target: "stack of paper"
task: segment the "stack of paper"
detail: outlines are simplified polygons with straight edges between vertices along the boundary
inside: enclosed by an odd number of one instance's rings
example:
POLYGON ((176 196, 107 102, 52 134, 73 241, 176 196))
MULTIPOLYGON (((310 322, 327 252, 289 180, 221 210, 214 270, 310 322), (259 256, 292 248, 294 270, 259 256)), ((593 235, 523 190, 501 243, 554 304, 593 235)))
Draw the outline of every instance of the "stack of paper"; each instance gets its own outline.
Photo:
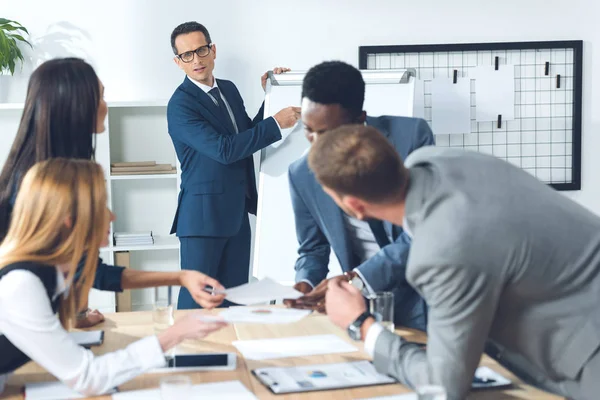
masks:
POLYGON ((150 245, 154 244, 154 240, 153 236, 152 231, 148 231, 144 232, 114 232, 114 242, 115 246, 135 246, 150 245))
POLYGON ((332 334, 320 335, 293 337, 274 339, 264 339, 256 340, 236 341, 232 343, 242 354, 247 359, 258 360, 305 356, 325 354, 346 353, 359 351, 358 349, 337 336, 332 334))
POLYGON ((282 285, 269 278, 264 278, 264 279, 225 290, 224 294, 226 295, 227 300, 237 304, 246 305, 265 303, 275 300, 284 299, 296 299, 304 295, 291 287, 282 285))
POLYGON ((268 307, 230 307, 219 313, 219 317, 215 317, 207 315, 201 318, 209 321, 216 320, 223 320, 230 323, 247 323, 270 324, 285 324, 294 323, 299 321, 310 314, 312 310, 304 310, 268 307))

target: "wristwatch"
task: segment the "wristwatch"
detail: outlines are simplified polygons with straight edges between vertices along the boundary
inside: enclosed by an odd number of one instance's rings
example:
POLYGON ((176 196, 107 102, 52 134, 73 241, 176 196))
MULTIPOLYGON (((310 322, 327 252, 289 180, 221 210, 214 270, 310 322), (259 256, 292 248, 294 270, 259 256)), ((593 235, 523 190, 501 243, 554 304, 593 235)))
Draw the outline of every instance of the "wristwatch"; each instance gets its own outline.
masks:
POLYGON ((372 317, 372 315, 369 311, 365 311, 352 323, 348 326, 347 331, 350 338, 356 341, 360 341, 362 338, 361 332, 361 328, 363 324, 367 318, 372 317))
POLYGON ((344 273, 348 279, 348 282, 354 287, 360 291, 364 297, 367 297, 369 293, 364 283, 359 274, 353 271, 352 271, 344 273))

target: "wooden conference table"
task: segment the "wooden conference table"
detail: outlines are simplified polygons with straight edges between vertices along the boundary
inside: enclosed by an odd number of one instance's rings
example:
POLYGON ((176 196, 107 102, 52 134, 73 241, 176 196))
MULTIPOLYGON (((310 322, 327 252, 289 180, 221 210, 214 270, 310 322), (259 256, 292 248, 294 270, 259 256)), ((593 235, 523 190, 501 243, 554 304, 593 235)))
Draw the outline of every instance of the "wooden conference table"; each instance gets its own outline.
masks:
MULTIPOLYGON (((179 346, 177 350, 191 353, 200 352, 237 352, 231 343, 236 340, 244 340, 325 334, 335 334, 358 347, 362 351, 354 353, 312 356, 260 361, 244 360, 238 352, 237 367, 236 371, 195 372, 187 373, 194 384, 225 381, 238 380, 260 399, 358 399, 405 393, 411 390, 399 384, 343 390, 287 395, 274 395, 251 375, 251 369, 269 366, 286 366, 331 363, 364 359, 368 357, 362 350, 362 344, 352 342, 342 330, 334 326, 324 315, 314 314, 297 323, 284 325, 265 325, 237 324, 231 325, 215 333, 200 341, 187 341, 179 346)), ((103 329, 105 333, 104 345, 92 348, 95 354, 101 354, 119 349, 142 337, 153 334, 152 312, 108 313, 105 322, 91 329, 103 329)), ((515 383, 513 387, 500 391, 482 391, 472 393, 469 399, 555 399, 561 399, 524 384, 490 358, 483 356, 481 363, 504 375, 515 383)), ((22 388, 25 382, 50 381, 55 379, 35 363, 29 363, 17 371, 10 378, 1 399, 23 399, 22 388)), ((158 388, 161 374, 145 374, 119 387, 120 391, 153 388, 158 388)), ((402 329, 396 331, 411 341, 426 342, 426 337, 421 333, 402 329)), ((100 396, 93 399, 110 399, 110 396, 100 396)), ((188 311, 176 311, 176 317, 181 314, 188 311)))

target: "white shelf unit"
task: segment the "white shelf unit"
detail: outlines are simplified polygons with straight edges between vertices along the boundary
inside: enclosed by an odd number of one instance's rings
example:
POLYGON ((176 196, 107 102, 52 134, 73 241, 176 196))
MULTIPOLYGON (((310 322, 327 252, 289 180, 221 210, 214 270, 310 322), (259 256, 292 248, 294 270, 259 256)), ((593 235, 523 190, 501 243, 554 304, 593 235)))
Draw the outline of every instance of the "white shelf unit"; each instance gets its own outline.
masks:
MULTIPOLYGON (((118 218, 110 225, 111 244, 102 250, 100 255, 106 264, 114 264, 115 252, 130 251, 131 268, 140 270, 163 271, 176 271, 180 269, 179 242, 175 236, 169 234, 173 217, 176 210, 180 177, 180 170, 172 143, 167 131, 166 110, 167 101, 158 100, 154 101, 122 102, 109 102, 105 133, 96 135, 96 161, 103 166, 107 182, 108 204, 118 218), (154 161, 176 166, 176 174, 126 175, 110 176, 110 163, 132 161, 154 161), (114 246, 112 242, 113 232, 152 231, 155 241, 154 245, 132 246, 114 246)), ((0 105, 0 130, 4 133, 0 146, 0 165, 4 164, 15 136, 24 104, 6 103, 0 105)), ((93 290, 90 294, 89 306, 104 312, 112 312, 116 310, 116 297, 114 293, 93 290)), ((132 310, 143 310, 151 308, 153 289, 139 289, 132 292, 132 310)))

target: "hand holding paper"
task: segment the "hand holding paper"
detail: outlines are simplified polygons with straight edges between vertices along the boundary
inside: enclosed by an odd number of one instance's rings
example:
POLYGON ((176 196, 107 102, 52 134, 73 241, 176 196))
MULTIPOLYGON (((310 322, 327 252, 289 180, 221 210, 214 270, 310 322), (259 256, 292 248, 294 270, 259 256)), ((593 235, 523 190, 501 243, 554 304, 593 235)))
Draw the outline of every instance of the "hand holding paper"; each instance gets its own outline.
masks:
POLYGON ((234 303, 244 305, 249 305, 263 303, 267 303, 273 300, 284 299, 296 299, 302 296, 302 293, 290 287, 282 285, 269 278, 265 278, 260 281, 249 283, 222 291, 213 289, 204 289, 210 293, 217 295, 225 294, 226 299, 234 303))

